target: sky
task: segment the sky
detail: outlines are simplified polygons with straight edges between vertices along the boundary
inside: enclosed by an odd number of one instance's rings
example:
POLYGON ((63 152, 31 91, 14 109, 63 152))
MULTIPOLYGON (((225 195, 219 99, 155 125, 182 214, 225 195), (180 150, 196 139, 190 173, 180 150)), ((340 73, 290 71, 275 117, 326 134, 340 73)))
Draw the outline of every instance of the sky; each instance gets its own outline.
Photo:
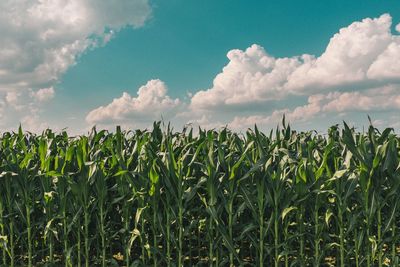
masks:
POLYGON ((21 124, 23 129, 39 133, 48 127, 57 130, 65 129, 74 134, 85 133, 94 126, 111 130, 120 125, 126 129, 149 128, 156 119, 171 122, 177 130, 188 124, 205 128, 217 128, 226 126, 237 131, 243 131, 257 124, 263 130, 274 128, 285 117, 296 129, 325 131, 329 126, 345 121, 359 129, 369 124, 368 115, 376 128, 393 127, 397 132, 400 128, 400 2, 393 0, 350 1, 334 0, 324 1, 172 0, 111 0, 107 1, 85 0, 1 0, 0 5, 0 131, 13 131, 21 124))

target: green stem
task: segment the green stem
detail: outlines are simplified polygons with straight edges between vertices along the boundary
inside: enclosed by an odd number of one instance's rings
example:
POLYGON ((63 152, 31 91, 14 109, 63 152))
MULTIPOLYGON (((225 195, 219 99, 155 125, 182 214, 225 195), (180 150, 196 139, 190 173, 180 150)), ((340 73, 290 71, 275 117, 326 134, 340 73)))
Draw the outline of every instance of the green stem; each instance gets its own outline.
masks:
POLYGON ((200 227, 198 227, 197 234, 197 256, 199 260, 201 258, 200 254, 201 256, 201 240, 200 242, 201 237, 200 236, 201 232, 200 227))
POLYGON ((345 251, 344 242, 344 237, 343 220, 342 208, 340 205, 339 210, 338 219, 339 219, 340 243, 340 266, 343 267, 344 265, 344 255, 345 251))
POLYGON ((284 232, 285 244, 285 251, 286 249, 285 258, 285 267, 289 267, 289 258, 288 251, 289 247, 287 243, 288 242, 287 238, 288 234, 288 224, 285 224, 284 232))
POLYGON ((365 201, 364 206, 365 210, 366 224, 367 229, 366 230, 367 233, 366 238, 367 244, 368 244, 366 253, 367 263, 367 267, 370 267, 371 265, 371 245, 369 240, 370 236, 370 229, 369 214, 368 195, 368 193, 366 193, 365 197, 365 201))
POLYGON ((377 212, 378 220, 378 234, 377 232, 378 238, 377 242, 378 244, 378 266, 380 267, 384 266, 382 265, 382 261, 383 255, 381 245, 382 226, 381 209, 379 208, 377 212))
POLYGON ((316 197, 314 209, 314 243, 315 241, 314 248, 314 264, 315 266, 319 266, 320 265, 319 262, 320 262, 319 257, 320 257, 319 253, 320 249, 319 245, 320 241, 319 230, 319 208, 318 204, 319 200, 318 199, 318 194, 316 197))
POLYGON ((396 234, 396 220, 393 220, 392 227, 392 232, 391 230, 392 238, 392 249, 391 249, 392 251, 391 262, 395 264, 397 264, 396 253, 397 255, 396 248, 396 244, 395 240, 396 234))
MULTIPOLYGON (((193 262, 192 247, 193 247, 192 242, 192 238, 189 238, 188 241, 188 246, 189 252, 188 250, 189 258, 189 266, 193 266, 193 262)), ((189 235, 190 237, 192 236, 190 235, 189 235)))
POLYGON ((153 257, 153 263, 154 267, 157 267, 158 265, 157 260, 157 256, 155 251, 156 251, 158 247, 157 242, 157 231, 156 227, 157 223, 156 211, 157 209, 156 204, 155 193, 153 196, 153 246, 154 250, 153 257))
POLYGON ((179 175, 178 184, 179 182, 178 193, 179 198, 178 209, 178 228, 179 226, 178 233, 178 267, 182 267, 183 265, 183 216, 183 179, 182 175, 179 175))
POLYGON ((81 267, 81 261, 82 263, 81 256, 81 229, 80 224, 81 226, 81 221, 79 218, 78 223, 78 228, 77 245, 78 262, 78 267, 81 267))
POLYGON ((84 235, 85 257, 85 267, 89 267, 89 216, 87 207, 85 207, 84 216, 84 235))
POLYGON ((299 222, 300 232, 300 260, 301 266, 305 266, 304 246, 304 225, 303 219, 304 220, 303 216, 304 212, 304 206, 305 205, 301 204, 298 221, 299 222))
POLYGON ((213 245, 214 240, 213 231, 213 223, 212 218, 209 218, 209 237, 210 235, 209 242, 209 266, 212 267, 214 265, 213 262, 214 255, 213 254, 214 250, 213 245))
POLYGON ((182 267, 183 265, 182 259, 183 255, 183 216, 183 211, 181 201, 180 202, 178 214, 179 225, 178 242, 179 249, 178 252, 178 267, 182 267))
MULTIPOLYGON (((140 239, 141 245, 142 261, 145 266, 146 264, 146 245, 144 240, 143 239, 143 233, 145 233, 145 226, 143 217, 141 216, 140 220, 141 226, 141 230, 140 239)), ((142 202, 142 206, 143 208, 143 204, 142 202)))
POLYGON ((27 227, 28 245, 28 267, 32 267, 32 249, 31 226, 30 209, 29 205, 26 205, 26 211, 27 227))
POLYGON ((260 184, 257 184, 257 198, 258 202, 259 230, 259 258, 258 256, 259 262, 259 266, 264 266, 264 182, 260 180, 260 184))
POLYGON ((358 233, 357 229, 353 230, 355 231, 354 237, 355 245, 355 261, 356 267, 359 267, 359 249, 358 236, 357 232, 358 233))
POLYGON ((50 235, 49 248, 49 254, 50 252, 49 259, 50 263, 53 263, 54 261, 54 248, 53 241, 54 243, 53 237, 54 236, 50 235))
MULTIPOLYGON (((166 224, 166 236, 167 256, 167 266, 170 267, 171 265, 171 260, 170 243, 170 214, 168 211, 166 214, 167 223, 166 224)), ((168 206, 169 208, 169 204, 167 204, 168 206)), ((168 201, 167 203, 169 203, 168 201)))
POLYGON ((278 210, 277 203, 275 203, 275 208, 274 225, 274 239, 275 261, 275 265, 273 266, 278 267, 279 265, 279 248, 278 250, 279 244, 279 240, 278 223, 278 210))
POLYGON ((371 265, 371 253, 370 255, 371 244, 369 240, 369 236, 370 232, 369 230, 368 223, 367 224, 367 235, 368 241, 367 239, 368 244, 367 251, 367 266, 370 267, 371 265))
POLYGON ((263 213, 264 212, 260 211, 259 222, 260 225, 259 230, 259 266, 264 266, 264 236, 263 231, 264 233, 264 224, 263 213))
POLYGON ((216 256, 215 254, 216 262, 216 266, 219 266, 219 255, 220 251, 218 247, 217 246, 216 256))
POLYGON ((65 267, 68 267, 70 263, 70 260, 68 254, 68 240, 67 225, 67 221, 66 216, 65 207, 64 205, 63 218, 63 239, 64 247, 65 267))
MULTIPOLYGON (((54 241, 52 233, 50 231, 49 242, 49 259, 50 263, 53 263, 54 261, 54 241)), ((49 205, 47 213, 48 215, 48 221, 50 221, 52 217, 51 209, 51 205, 49 205)))
POLYGON ((15 219, 11 218, 10 225, 10 254, 11 256, 10 267, 14 267, 15 266, 14 261, 15 256, 14 251, 14 220, 15 219))
MULTIPOLYGON (((0 201, 0 231, 2 236, 5 236, 4 226, 3 215, 3 208, 2 201, 0 201)), ((6 253, 6 249, 4 247, 2 250, 2 261, 4 266, 8 266, 7 265, 6 257, 7 257, 6 253)))
MULTIPOLYGON (((233 241, 233 200, 232 198, 229 202, 228 207, 228 213, 229 211, 228 218, 228 229, 230 241, 233 241)), ((229 254, 230 267, 234 266, 234 255, 232 251, 230 251, 229 254)))
MULTIPOLYGON (((126 266, 130 266, 130 252, 128 244, 129 242, 129 238, 128 234, 126 239, 125 246, 125 260, 126 266)), ((129 229, 129 221, 127 209, 125 206, 124 218, 125 216, 124 221, 125 233, 128 233, 129 229)))
MULTIPOLYGON (((10 267, 14 267, 14 260, 15 256, 14 251, 14 217, 12 216, 10 216, 9 231, 10 231, 9 235, 10 239, 10 262, 10 267)), ((12 213, 11 204, 12 203, 11 194, 10 184, 7 179, 6 187, 7 197, 7 204, 10 209, 9 213, 12 213)))
POLYGON ((104 214, 103 205, 100 205, 100 225, 102 249, 102 267, 105 267, 106 265, 106 246, 105 237, 104 220, 104 214))

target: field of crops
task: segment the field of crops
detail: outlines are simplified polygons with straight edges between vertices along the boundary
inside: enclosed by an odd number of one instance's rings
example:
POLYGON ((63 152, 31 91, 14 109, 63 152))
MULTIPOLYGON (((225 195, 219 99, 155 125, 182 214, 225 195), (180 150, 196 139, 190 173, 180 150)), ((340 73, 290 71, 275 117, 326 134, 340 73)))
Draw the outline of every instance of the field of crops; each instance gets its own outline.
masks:
POLYGON ((122 132, 119 128, 113 133, 93 130, 88 136, 68 137, 66 132, 56 134, 49 130, 40 135, 25 133, 3 133, 0 139, 0 263, 5 266, 284 266, 397 266, 399 261, 400 207, 399 137, 389 128, 381 132, 371 126, 365 133, 357 132, 346 125, 331 127, 324 136, 313 132, 295 132, 286 125, 267 134, 261 133, 256 128, 240 135, 225 129, 218 131, 201 131, 195 135, 189 128, 177 133, 156 123, 151 131, 122 132))

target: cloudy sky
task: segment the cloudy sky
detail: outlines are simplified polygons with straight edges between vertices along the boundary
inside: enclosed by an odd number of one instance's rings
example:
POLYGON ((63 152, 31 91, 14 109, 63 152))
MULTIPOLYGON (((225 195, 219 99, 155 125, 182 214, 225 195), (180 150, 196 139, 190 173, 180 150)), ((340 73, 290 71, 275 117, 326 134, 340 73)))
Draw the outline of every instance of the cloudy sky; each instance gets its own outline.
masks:
POLYGON ((0 131, 15 130, 21 122, 25 130, 38 132, 49 127, 58 130, 66 128, 72 133, 84 133, 94 125, 101 128, 112 129, 118 124, 126 128, 148 128, 154 120, 171 121, 178 130, 188 123, 208 128, 226 126, 241 131, 256 124, 266 130, 277 125, 283 115, 298 129, 314 129, 322 131, 327 127, 344 120, 360 129, 368 123, 367 114, 376 126, 400 128, 400 1, 387 1, 335 0, 323 1, 173 0, 164 1, 160 0, 0 0, 0 131))

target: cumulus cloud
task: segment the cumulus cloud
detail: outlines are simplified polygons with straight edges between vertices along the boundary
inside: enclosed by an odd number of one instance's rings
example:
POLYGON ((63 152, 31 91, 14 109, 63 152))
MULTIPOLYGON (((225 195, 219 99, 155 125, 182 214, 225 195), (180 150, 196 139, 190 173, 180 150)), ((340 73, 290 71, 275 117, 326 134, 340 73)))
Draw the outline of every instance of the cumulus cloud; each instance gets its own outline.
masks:
POLYGON ((58 0, 27 0, 17 1, 7 0, 0 2, 0 31, 1 35, 0 44, 0 74, 2 78, 0 82, 0 90, 25 89, 29 87, 37 89, 57 80, 69 67, 75 63, 76 57, 87 49, 98 44, 99 38, 103 41, 108 41, 113 30, 118 30, 124 26, 141 27, 150 14, 150 8, 147 0, 116 0, 106 1, 84 0, 70 0, 66 1, 58 0))
MULTIPOLYGON (((295 93, 299 92, 308 91, 323 90, 327 88, 338 87, 344 87, 350 85, 355 85, 367 82, 373 82, 377 79, 386 78, 382 73, 382 68, 376 68, 373 74, 370 73, 370 69, 379 58, 386 59, 385 55, 390 47, 400 45, 400 37, 391 34, 391 29, 392 19, 390 15, 385 14, 380 17, 375 19, 366 18, 360 22, 354 22, 350 26, 343 28, 336 34, 331 39, 325 51, 321 56, 310 62, 303 64, 290 75, 287 89, 295 93)), ((400 72, 398 72, 395 78, 400 78, 400 72)), ((398 58, 400 55, 400 50, 396 51, 398 58)), ((382 60, 387 64, 386 60, 382 60)))
MULTIPOLYGON (((376 18, 366 18, 339 30, 330 40, 324 52, 319 56, 307 54, 291 57, 275 58, 259 45, 253 45, 244 50, 235 49, 228 52, 228 63, 214 79, 211 88, 197 92, 190 97, 190 104, 168 96, 168 87, 161 80, 152 80, 138 89, 136 97, 127 92, 105 105, 94 109, 86 115, 86 123, 104 126, 115 124, 141 127, 161 118, 168 120, 178 120, 209 128, 217 128, 227 124, 236 129, 251 127, 255 123, 273 126, 281 120, 284 113, 289 121, 310 121, 317 118, 352 112, 369 112, 373 111, 396 112, 400 111, 400 35, 391 32, 392 18, 388 13, 376 18)), ((151 9, 147 0, 111 0, 107 1, 83 0, 27 0, 15 1, 7 0, 0 2, 0 106, 0 128, 5 129, 19 121, 31 129, 47 126, 40 118, 42 104, 55 97, 55 85, 63 73, 74 64, 79 56, 89 49, 109 42, 117 31, 124 27, 141 27, 151 15, 151 9)), ((400 33, 400 23, 395 28, 400 33)))
POLYGON ((164 82, 158 79, 148 81, 147 84, 140 87, 137 93, 137 97, 133 97, 125 91, 120 98, 116 98, 109 104, 105 106, 101 106, 89 112, 86 118, 87 122, 92 125, 97 124, 105 125, 115 123, 137 125, 143 123, 150 123, 151 121, 161 119, 161 115, 166 119, 171 118, 178 110, 182 104, 180 100, 170 98, 167 94, 167 88, 164 82))
POLYGON ((398 36, 397 41, 399 42, 394 42, 388 45, 388 46, 376 59, 371 65, 368 70, 367 73, 368 78, 375 79, 379 81, 383 80, 384 81, 390 81, 390 79, 399 82, 400 78, 399 79, 400 73, 400 40, 398 36))
POLYGON ((388 13, 376 18, 367 18, 343 28, 332 37, 324 53, 319 57, 307 54, 288 58, 276 58, 270 55, 260 45, 253 45, 244 51, 238 50, 232 50, 227 55, 229 62, 214 79, 212 88, 197 92, 191 99, 191 108, 195 110, 220 110, 230 106, 243 108, 250 107, 259 102, 267 103, 272 100, 283 99, 290 95, 307 95, 338 90, 343 91, 362 90, 388 84, 398 84, 400 80, 400 36, 391 33, 392 18, 388 13))
MULTIPOLYGON (((284 114, 288 121, 309 124, 318 120, 328 121, 351 114, 384 113, 388 116, 400 111, 400 36, 391 32, 392 20, 391 15, 385 14, 377 18, 367 18, 341 29, 331 39, 324 52, 319 56, 306 54, 293 57, 274 58, 258 45, 252 45, 243 51, 236 49, 230 51, 227 55, 229 62, 214 79, 212 87, 189 96, 190 100, 188 104, 168 96, 165 84, 158 80, 153 80, 139 89, 138 97, 132 97, 129 93, 125 93, 119 98, 114 99, 111 103, 93 110, 87 115, 86 120, 89 124, 103 124, 142 125, 158 119, 163 115, 165 119, 207 128, 218 128, 228 125, 234 129, 243 129, 258 124, 273 127, 281 121, 284 114)), ((385 125, 383 117, 375 119, 381 125, 385 125)), ((393 124, 393 118, 385 124, 393 124)))
POLYGON ((278 99, 283 97, 286 93, 284 86, 288 81, 288 76, 302 64, 302 62, 307 62, 313 59, 310 55, 305 55, 301 57, 285 58, 275 58, 267 54, 261 46, 257 45, 253 45, 244 51, 236 49, 230 51, 227 55, 229 62, 223 69, 222 73, 218 74, 213 82, 213 87, 205 91, 199 91, 191 98, 191 106, 196 109, 218 108, 222 105, 239 105, 245 103, 253 104, 255 102, 278 99))
MULTIPOLYGON (((142 26, 151 15, 151 9, 148 0, 109 0, 105 1, 89 0, 1 0, 0 6, 0 92, 8 95, 8 99, 14 101, 14 97, 23 98, 19 102, 31 99, 36 103, 51 99, 55 93, 54 86, 65 72, 76 63, 77 57, 89 49, 107 43, 117 31, 124 27, 132 27, 136 28, 142 26)), ((3 116, 12 116, 14 121, 22 121, 25 114, 17 117, 13 114, 4 114, 8 109, 4 108, 0 110, 3 116)))

